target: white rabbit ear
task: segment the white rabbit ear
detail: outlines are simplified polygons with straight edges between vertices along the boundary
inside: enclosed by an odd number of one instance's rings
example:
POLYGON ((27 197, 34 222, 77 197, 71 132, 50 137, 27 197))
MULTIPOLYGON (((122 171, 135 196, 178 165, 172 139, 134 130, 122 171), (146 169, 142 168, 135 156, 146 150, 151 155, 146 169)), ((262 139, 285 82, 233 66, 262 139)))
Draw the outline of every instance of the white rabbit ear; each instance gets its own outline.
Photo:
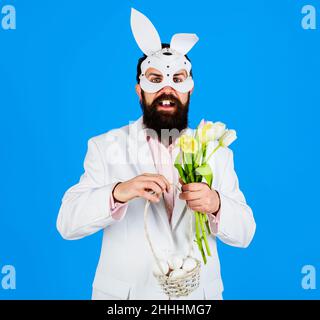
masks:
POLYGON ((142 51, 148 56, 157 51, 162 49, 160 37, 156 29, 149 19, 144 15, 140 12, 131 7, 131 28, 135 39, 138 45, 142 51))
POLYGON ((172 36, 170 44, 170 48, 184 55, 186 55, 191 49, 198 41, 199 39, 196 34, 180 33, 172 36))

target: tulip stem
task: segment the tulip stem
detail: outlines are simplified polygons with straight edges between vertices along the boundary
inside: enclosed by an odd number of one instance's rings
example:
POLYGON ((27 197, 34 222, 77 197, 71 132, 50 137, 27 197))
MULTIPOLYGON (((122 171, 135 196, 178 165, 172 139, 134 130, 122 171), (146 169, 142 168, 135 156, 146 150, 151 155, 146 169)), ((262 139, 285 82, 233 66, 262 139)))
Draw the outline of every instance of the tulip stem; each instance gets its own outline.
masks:
POLYGON ((196 240, 204 262, 206 265, 207 261, 204 250, 202 245, 202 241, 201 239, 199 227, 200 221, 199 221, 200 219, 199 212, 195 212, 196 235, 196 240))
POLYGON ((203 148, 202 160, 204 160, 206 157, 207 147, 205 144, 203 148))
POLYGON ((199 213, 200 219, 201 228, 202 232, 203 238, 205 245, 208 256, 211 256, 211 253, 210 248, 208 242, 206 231, 205 224, 204 225, 205 214, 203 213, 199 213))
POLYGON ((207 230, 208 234, 211 234, 211 232, 208 219, 207 214, 205 217, 205 223, 207 230))
POLYGON ((211 157, 221 146, 220 142, 211 153, 206 160, 205 163, 207 163, 211 157))

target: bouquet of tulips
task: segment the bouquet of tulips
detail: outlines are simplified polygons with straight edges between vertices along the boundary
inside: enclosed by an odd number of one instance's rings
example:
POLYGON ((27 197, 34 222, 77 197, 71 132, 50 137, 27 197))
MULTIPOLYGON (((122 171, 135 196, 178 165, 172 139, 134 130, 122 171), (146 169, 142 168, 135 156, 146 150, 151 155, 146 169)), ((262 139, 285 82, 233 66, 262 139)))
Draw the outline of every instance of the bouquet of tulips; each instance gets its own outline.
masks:
MULTIPOLYGON (((213 177, 213 173, 208 161, 220 147, 227 147, 237 138, 235 130, 226 129, 225 123, 217 122, 213 123, 213 122, 202 120, 193 134, 184 134, 180 136, 177 142, 180 149, 174 164, 179 173, 181 180, 186 184, 196 182, 206 182, 210 188, 212 187, 213 177), (216 140, 218 143, 209 155, 207 155, 208 146, 210 142, 214 142, 216 140)), ((212 255, 211 254, 207 238, 207 233, 210 234, 208 218, 206 213, 196 212, 195 213, 196 242, 201 253, 204 263, 207 264, 207 260, 203 245, 204 243, 208 257, 212 255)))

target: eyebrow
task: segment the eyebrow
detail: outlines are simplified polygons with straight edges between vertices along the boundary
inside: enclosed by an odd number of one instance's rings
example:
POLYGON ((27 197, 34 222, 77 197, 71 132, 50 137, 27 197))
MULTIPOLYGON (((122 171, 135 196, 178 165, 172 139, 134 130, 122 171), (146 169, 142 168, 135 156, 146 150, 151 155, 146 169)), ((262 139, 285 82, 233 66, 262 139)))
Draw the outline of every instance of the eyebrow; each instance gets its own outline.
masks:
POLYGON ((184 75, 188 74, 184 71, 180 71, 182 72, 175 73, 174 76, 184 75))
POLYGON ((152 76, 150 75, 157 76, 162 76, 162 74, 156 73, 150 73, 146 76, 152 76))

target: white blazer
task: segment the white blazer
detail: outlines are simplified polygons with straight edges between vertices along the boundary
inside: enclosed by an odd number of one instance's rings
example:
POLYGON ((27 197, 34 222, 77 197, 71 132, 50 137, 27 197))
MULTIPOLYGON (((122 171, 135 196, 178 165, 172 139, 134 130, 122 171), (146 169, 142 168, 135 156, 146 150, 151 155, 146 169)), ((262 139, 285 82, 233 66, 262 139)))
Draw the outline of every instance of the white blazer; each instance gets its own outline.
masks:
MULTIPOLYGON (((143 215, 145 200, 140 197, 129 202, 126 214, 119 220, 112 219, 109 200, 114 184, 119 181, 125 181, 143 173, 157 173, 148 144, 141 134, 142 127, 142 117, 131 124, 92 138, 88 141, 88 149, 84 163, 85 171, 77 184, 68 189, 64 195, 57 220, 57 228, 64 239, 73 240, 82 238, 103 229, 103 236, 101 253, 94 280, 92 299, 168 299, 156 282, 152 272, 155 262, 145 237, 143 215)), ((214 174, 213 188, 219 191, 221 199, 221 214, 218 230, 213 230, 208 239, 212 254, 206 265, 202 263, 199 288, 183 299, 218 299, 222 297, 223 285, 220 272, 220 265, 217 251, 216 237, 228 245, 245 248, 249 245, 254 235, 256 227, 252 212, 239 188, 238 179, 234 170, 233 153, 229 148, 220 148, 209 161, 214 174)), ((171 226, 169 222, 163 200, 156 204, 151 204, 148 219, 148 224, 152 242, 159 257, 164 258, 175 252, 187 255, 188 247, 188 231, 190 212, 186 210, 186 202, 179 199, 178 191, 173 212, 171 226)), ((202 261, 202 256, 193 242, 195 257, 202 261)), ((208 155, 215 145, 216 141, 209 146, 208 155)))

